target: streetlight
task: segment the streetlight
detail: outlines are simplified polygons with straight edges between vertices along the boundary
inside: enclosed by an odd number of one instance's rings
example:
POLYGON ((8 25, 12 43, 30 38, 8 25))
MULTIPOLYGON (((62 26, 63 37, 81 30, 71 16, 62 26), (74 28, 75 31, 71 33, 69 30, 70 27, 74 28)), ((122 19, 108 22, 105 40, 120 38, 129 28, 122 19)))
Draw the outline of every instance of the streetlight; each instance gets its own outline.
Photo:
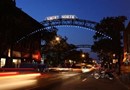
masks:
POLYGON ((83 63, 87 62, 84 60, 85 56, 85 54, 83 52, 81 55, 82 59, 82 63, 83 63))
MULTIPOLYGON (((59 36, 56 36, 55 39, 55 45, 59 44, 61 39, 59 36)), ((56 57, 59 65, 60 61, 59 59, 60 59, 59 55, 60 57, 59 53, 60 54, 57 50, 57 56, 56 57)), ((58 49, 57 47, 56 49, 58 49)))
POLYGON ((56 41, 60 41, 60 37, 56 36, 55 39, 56 41))
POLYGON ((81 57, 84 58, 85 58, 85 54, 82 54, 81 57))
POLYGON ((55 36, 55 38, 54 39, 50 41, 50 46, 54 47, 56 45, 60 43, 61 38, 59 36, 55 36))

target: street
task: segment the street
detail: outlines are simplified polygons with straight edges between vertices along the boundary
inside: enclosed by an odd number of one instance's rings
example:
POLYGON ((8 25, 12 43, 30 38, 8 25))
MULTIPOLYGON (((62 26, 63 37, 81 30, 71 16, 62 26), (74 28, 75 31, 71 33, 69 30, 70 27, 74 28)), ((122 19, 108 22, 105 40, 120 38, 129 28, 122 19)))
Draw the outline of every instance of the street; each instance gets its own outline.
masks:
POLYGON ((14 89, 17 90, 130 90, 126 88, 120 81, 115 78, 114 80, 110 80, 105 78, 101 79, 95 79, 92 74, 92 72, 87 73, 83 73, 67 72, 59 72, 61 73, 46 74, 42 74, 42 76, 38 78, 37 84, 36 84, 32 86, 26 87, 19 89, 14 89))

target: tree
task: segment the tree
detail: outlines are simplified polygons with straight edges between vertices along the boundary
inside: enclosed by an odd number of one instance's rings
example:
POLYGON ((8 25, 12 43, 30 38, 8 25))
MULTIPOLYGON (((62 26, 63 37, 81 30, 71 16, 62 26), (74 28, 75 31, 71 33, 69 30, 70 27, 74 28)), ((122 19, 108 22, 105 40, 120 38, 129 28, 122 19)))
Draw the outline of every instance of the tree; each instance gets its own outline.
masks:
POLYGON ((81 50, 80 51, 76 50, 73 50, 66 52, 65 56, 66 54, 65 59, 68 63, 69 65, 69 60, 72 60, 73 62, 74 67, 75 65, 76 64, 81 63, 85 63, 89 64, 93 61, 89 58, 89 53, 86 53, 81 50), (85 56, 82 56, 83 55, 85 56), (75 63, 74 64, 74 62, 75 62, 75 63))
POLYGON ((72 44, 68 44, 67 41, 67 37, 62 38, 61 36, 57 35, 57 33, 58 29, 54 27, 52 28, 49 29, 51 30, 46 30, 42 32, 42 40, 46 41, 45 42, 43 46, 42 47, 42 54, 46 55, 46 58, 49 64, 50 61, 52 63, 50 64, 57 65, 61 63, 65 61, 64 60, 66 52, 67 52, 75 48, 76 48, 76 46, 72 44), (57 36, 59 39, 60 40, 56 40, 57 36))
MULTIPOLYGON (((107 17, 102 19, 95 27, 95 28, 97 31, 93 37, 94 39, 94 45, 92 46, 92 50, 95 52, 97 52, 99 56, 103 58, 108 57, 111 57, 112 54, 116 54, 117 55, 119 60, 122 58, 120 57, 123 51, 122 43, 121 41, 122 37, 122 33, 121 32, 125 30, 125 24, 124 24, 127 19, 125 16, 119 16, 117 17, 107 17), (103 33, 105 35, 103 35, 99 33, 103 33), (110 37, 107 37, 108 36, 110 37)), ((110 58, 106 58, 108 59, 110 58)))

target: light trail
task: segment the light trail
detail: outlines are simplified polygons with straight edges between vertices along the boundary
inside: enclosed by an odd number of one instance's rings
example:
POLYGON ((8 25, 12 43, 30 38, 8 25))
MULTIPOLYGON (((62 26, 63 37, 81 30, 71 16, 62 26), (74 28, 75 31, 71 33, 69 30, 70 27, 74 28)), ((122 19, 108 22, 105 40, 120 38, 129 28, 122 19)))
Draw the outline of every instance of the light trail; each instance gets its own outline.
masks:
MULTIPOLYGON (((25 74, 11 75, 1 76, 0 79, 0 90, 9 90, 23 87, 37 84, 37 77, 41 76, 41 74, 39 73, 28 73, 30 74, 25 74)), ((11 73, 9 72, 7 73, 1 73, 4 74, 13 74, 18 72, 16 72, 12 73, 14 72, 11 73)))

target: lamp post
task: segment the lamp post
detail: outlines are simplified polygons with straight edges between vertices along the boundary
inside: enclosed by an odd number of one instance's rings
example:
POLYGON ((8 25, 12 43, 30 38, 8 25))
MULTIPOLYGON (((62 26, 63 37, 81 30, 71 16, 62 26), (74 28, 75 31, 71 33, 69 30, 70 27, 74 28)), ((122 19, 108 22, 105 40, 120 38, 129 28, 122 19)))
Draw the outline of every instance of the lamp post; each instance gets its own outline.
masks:
POLYGON ((82 62, 86 62, 84 61, 85 55, 83 52, 81 55, 82 58, 82 62))
MULTIPOLYGON (((56 45, 60 43, 61 38, 58 36, 56 36, 55 39, 56 42, 55 43, 56 45)), ((59 54, 60 54, 58 50, 57 53, 57 57, 56 55, 57 60, 57 64, 61 63, 60 62, 59 58, 60 60, 59 54)))

